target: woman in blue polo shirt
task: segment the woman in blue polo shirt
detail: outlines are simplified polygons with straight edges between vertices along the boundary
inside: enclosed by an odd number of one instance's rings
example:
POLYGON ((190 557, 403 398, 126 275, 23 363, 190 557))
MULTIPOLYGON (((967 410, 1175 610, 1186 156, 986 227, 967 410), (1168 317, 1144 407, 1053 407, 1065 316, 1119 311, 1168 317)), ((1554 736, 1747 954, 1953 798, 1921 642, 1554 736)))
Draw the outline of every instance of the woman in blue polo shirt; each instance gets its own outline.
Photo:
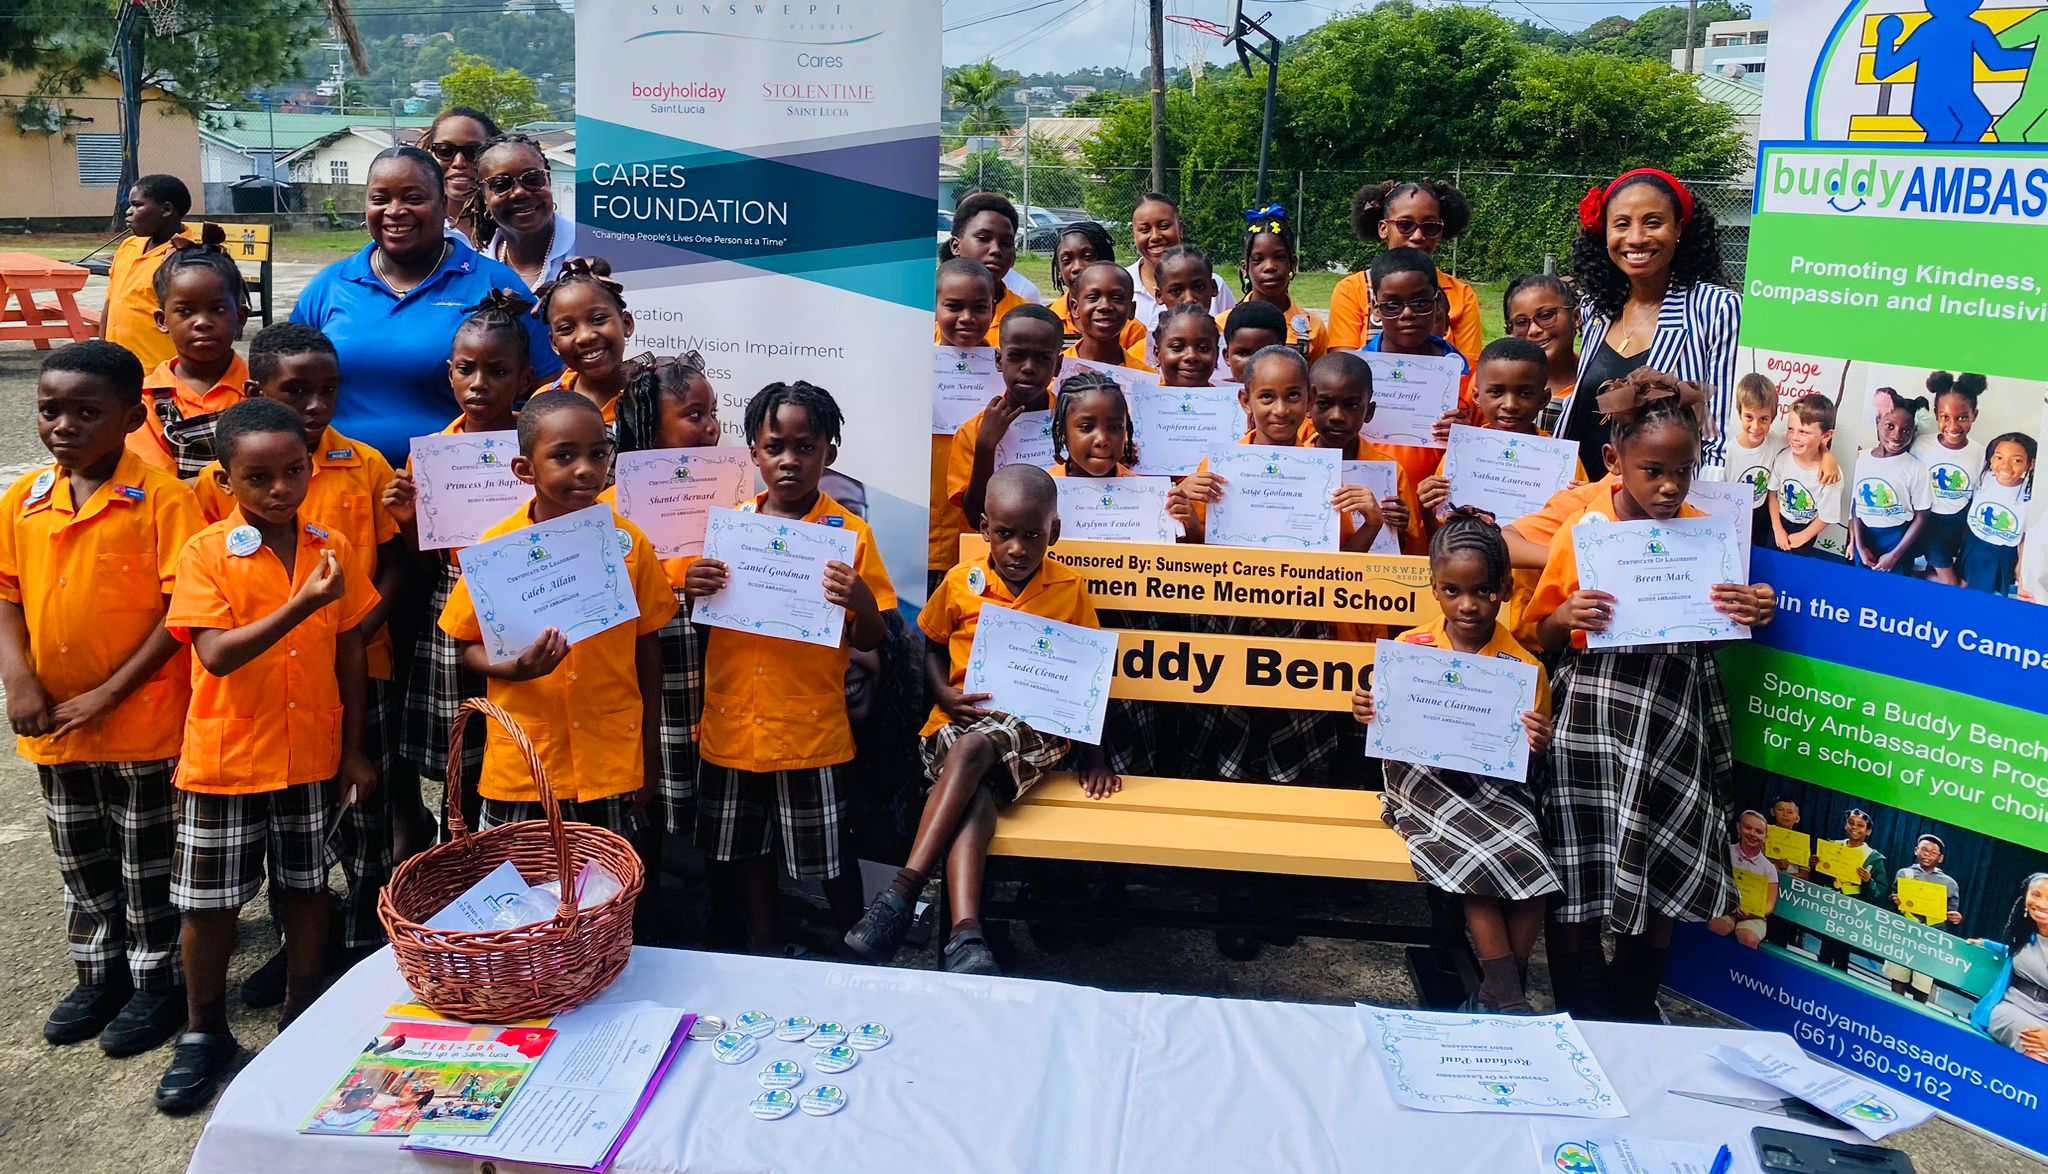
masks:
MULTIPOLYGON (((512 268, 484 256, 444 230, 443 175, 431 156, 416 147, 395 147, 378 154, 371 163, 366 192, 366 217, 372 241, 360 251, 327 267, 314 277, 297 300, 290 319, 321 329, 337 348, 341 371, 341 389, 332 424, 341 433, 373 445, 396 465, 405 461, 411 437, 436 433, 461 411, 450 389, 446 365, 451 341, 467 310, 495 288, 509 288, 530 298, 530 289, 512 268)), ((542 330, 531 331, 531 364, 541 379, 551 378, 563 366, 542 330)))

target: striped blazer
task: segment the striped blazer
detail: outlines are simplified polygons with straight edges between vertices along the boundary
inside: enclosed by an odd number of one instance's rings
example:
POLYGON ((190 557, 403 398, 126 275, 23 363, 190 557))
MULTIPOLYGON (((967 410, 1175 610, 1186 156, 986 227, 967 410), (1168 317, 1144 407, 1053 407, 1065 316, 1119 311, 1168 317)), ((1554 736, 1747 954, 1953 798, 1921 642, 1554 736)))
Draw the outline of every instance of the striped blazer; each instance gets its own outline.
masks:
MULTIPOLYGON (((1724 443, 1722 425, 1730 408, 1737 367, 1737 343, 1741 316, 1740 295, 1719 285, 1701 283, 1669 288, 1659 312, 1655 336, 1644 365, 1682 380, 1700 383, 1708 389, 1701 466, 1716 466, 1723 463, 1724 443)), ((1579 351, 1579 378, 1601 346, 1612 322, 1589 305, 1581 304, 1582 330, 1579 351)), ((1574 411, 1593 411, 1592 394, 1574 394, 1566 400, 1552 433, 1563 436, 1574 411)))

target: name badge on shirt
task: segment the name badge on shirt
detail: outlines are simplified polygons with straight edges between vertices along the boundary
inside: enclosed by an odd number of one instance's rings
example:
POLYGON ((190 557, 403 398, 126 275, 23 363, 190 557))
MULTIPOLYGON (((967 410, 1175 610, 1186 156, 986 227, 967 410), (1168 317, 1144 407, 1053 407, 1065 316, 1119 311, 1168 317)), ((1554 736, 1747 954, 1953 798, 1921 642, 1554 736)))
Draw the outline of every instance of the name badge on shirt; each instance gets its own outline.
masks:
POLYGON ((262 545, 261 533, 254 526, 244 525, 232 529, 226 538, 226 547, 230 555, 237 557, 247 557, 255 553, 262 545))
POLYGON ((116 493, 123 498, 133 501, 144 501, 146 494, 142 487, 132 485, 122 484, 116 486, 116 493))
POLYGON ((305 524, 305 532, 318 540, 326 540, 330 538, 329 532, 319 526, 309 523, 305 524))
POLYGON ((330 460, 345 460, 353 457, 353 449, 348 448, 340 449, 328 450, 325 455, 325 459, 330 460))
POLYGON ((38 502, 48 496, 54 486, 57 474, 55 469, 45 469, 35 478, 25 502, 30 504, 38 502))
POLYGON ((823 524, 830 528, 843 528, 845 524, 845 520, 843 516, 834 515, 823 518, 823 524))

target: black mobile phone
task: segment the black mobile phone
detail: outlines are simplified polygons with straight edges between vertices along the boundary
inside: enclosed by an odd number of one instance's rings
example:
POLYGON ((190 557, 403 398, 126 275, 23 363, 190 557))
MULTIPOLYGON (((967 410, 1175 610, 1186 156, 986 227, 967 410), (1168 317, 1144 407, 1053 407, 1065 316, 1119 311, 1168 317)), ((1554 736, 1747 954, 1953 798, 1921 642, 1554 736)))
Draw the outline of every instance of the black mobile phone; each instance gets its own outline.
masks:
POLYGON ((1759 1126, 1752 1134, 1759 1164, 1766 1174, 1917 1174, 1910 1158, 1903 1152, 1759 1126))

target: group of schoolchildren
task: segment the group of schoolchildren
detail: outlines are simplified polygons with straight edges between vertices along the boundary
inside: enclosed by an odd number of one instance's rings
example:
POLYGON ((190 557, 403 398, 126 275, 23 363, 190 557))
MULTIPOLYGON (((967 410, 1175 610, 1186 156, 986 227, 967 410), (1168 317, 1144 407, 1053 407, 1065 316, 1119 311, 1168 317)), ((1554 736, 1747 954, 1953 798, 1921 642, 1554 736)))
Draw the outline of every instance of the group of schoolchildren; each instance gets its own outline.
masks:
MULTIPOLYGON (((45 1037, 131 1055, 177 1037, 156 1103, 174 1113, 203 1106, 240 1054, 225 1017, 237 912, 268 882, 283 937, 281 1002, 287 1022, 317 997, 328 957, 330 863, 346 875, 342 944, 362 951, 382 940, 374 900, 391 871, 392 825, 419 797, 386 794, 399 759, 464 794, 484 828, 538 817, 538 795, 521 752, 500 729, 445 777, 449 722, 465 698, 489 697, 529 736, 568 816, 627 834, 652 864, 663 831, 692 835, 706 858, 714 912, 731 915, 755 950, 777 946, 776 870, 820 884, 849 949, 886 961, 906 937, 918 895, 943 862, 952 913, 943 964, 966 974, 997 969, 979 921, 981 879, 997 811, 1065 762, 1096 798, 1182 749, 1190 771, 1225 779, 1326 784, 1357 726, 1325 713, 1116 702, 1103 746, 1073 745, 993 710, 963 682, 984 602, 1072 623, 1171 624, 1171 617, 1097 616, 1081 579, 1045 554, 1059 535, 1055 478, 1128 476, 1139 444, 1119 381, 1095 366, 1058 379, 1065 358, 1156 372, 1166 386, 1237 385, 1249 444, 1320 446, 1400 466, 1396 494, 1346 487, 1331 501, 1351 552, 1390 530, 1407 553, 1427 554, 1442 618, 1398 638, 1472 654, 1555 661, 1544 697, 1525 719, 1536 765, 1526 786, 1389 762, 1385 800, 1424 880, 1460 897, 1485 974, 1475 1005, 1526 1011, 1526 963, 1546 920, 1557 1001, 1582 1013, 1650 1016, 1672 923, 1727 913, 1727 711, 1710 651, 1697 645, 1586 652, 1614 600, 1578 586, 1569 533, 1579 522, 1697 516, 1685 499, 1701 444, 1700 391, 1645 370, 1598 393, 1612 430, 1607 476, 1585 481, 1511 526, 1449 504, 1437 448, 1377 448, 1360 433, 1372 413, 1372 369, 1348 348, 1460 357, 1467 369, 1452 420, 1533 433, 1574 357, 1571 297, 1553 278, 1517 281, 1505 308, 1518 333, 1464 356, 1455 302, 1430 254, 1464 204, 1448 184, 1379 184, 1359 194, 1354 221, 1393 242, 1368 270, 1371 338, 1338 335, 1292 300, 1293 237, 1278 207, 1249 214, 1240 257, 1246 300, 1237 305, 1161 196, 1137 207, 1141 259, 1126 269, 1095 225, 1061 235, 1051 308, 1011 289, 1018 214, 998 195, 963 201, 936 284, 936 341, 995 347, 1004 392, 950 438, 935 437, 929 599, 918 619, 934 705, 920 739, 929 792, 905 866, 864 911, 841 770, 856 753, 844 693, 850 649, 875 649, 898 602, 865 520, 819 488, 844 431, 833 395, 807 382, 770 384, 748 400, 742 425, 763 490, 749 508, 856 534, 854 561, 829 565, 823 592, 848 613, 845 643, 834 649, 689 623, 690 603, 725 586, 727 569, 711 558, 662 559, 632 521, 614 515, 639 618, 571 645, 552 629, 511 660, 490 659, 456 553, 417 550, 412 477, 332 427, 340 366, 325 336, 304 324, 271 325, 234 353, 247 302, 234 264, 206 244, 165 249, 153 274, 151 324, 176 351, 151 371, 120 345, 81 342, 51 355, 38 381, 38 430, 54 461, 0 499, 0 667, 21 752, 39 766, 80 984, 49 1017, 45 1037), (1053 466, 995 465, 1002 436, 1024 411, 1054 412, 1053 466), (402 657, 391 640, 416 583, 430 602, 402 657), (961 562, 957 538, 971 529, 989 552, 961 562), (1622 937, 1611 968, 1599 944, 1602 919, 1622 937)), ((501 292, 475 307, 450 341, 451 433, 515 429, 532 502, 485 532, 487 540, 609 501, 615 452, 717 444, 716 397, 696 357, 626 359, 632 316, 602 261, 573 259, 526 301, 501 292), (541 388, 527 360, 529 330, 545 330, 569 370, 541 388)), ((1174 487, 1168 508, 1193 543, 1230 485, 1205 465, 1174 487)), ((1368 641, 1384 631, 1310 621, 1217 618, 1205 631, 1368 641)), ((1770 588, 1723 584, 1714 602, 1739 623, 1769 621, 1770 588)), ((1358 724, 1376 720, 1370 692, 1352 699, 1358 724)))

